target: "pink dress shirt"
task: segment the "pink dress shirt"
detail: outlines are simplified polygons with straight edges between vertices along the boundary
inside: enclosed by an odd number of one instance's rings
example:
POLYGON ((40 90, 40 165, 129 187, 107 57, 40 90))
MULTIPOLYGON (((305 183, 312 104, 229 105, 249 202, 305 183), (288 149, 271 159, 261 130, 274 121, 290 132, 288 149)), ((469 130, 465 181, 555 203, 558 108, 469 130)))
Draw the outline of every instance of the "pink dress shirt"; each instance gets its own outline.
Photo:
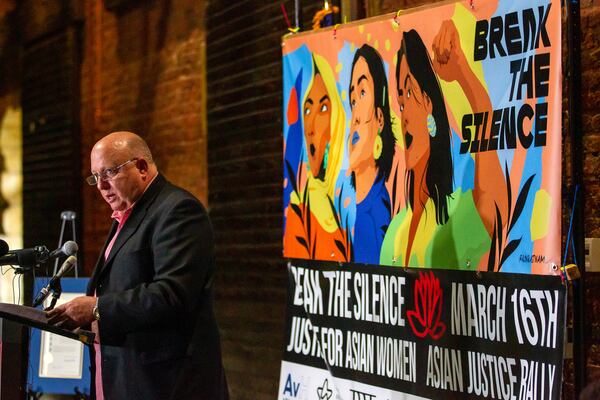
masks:
MULTIPOLYGON (((101 351, 99 330, 97 321, 92 321, 92 330, 95 334, 94 348, 95 350, 95 362, 96 372, 95 376, 96 398, 98 400, 104 400, 102 381, 101 351)), ((111 217, 119 223, 116 231, 106 248, 104 255, 104 260, 106 261, 115 242, 122 228, 129 217, 133 208, 133 206, 124 211, 125 212, 114 211, 111 217)))

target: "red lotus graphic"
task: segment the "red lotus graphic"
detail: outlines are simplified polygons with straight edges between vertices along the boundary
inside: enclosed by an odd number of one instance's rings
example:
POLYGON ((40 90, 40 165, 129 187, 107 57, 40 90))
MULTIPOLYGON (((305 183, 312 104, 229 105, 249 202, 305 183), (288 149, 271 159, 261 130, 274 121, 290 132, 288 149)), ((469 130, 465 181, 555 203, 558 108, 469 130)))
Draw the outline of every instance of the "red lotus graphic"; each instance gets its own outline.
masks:
POLYGON ((419 273, 419 279, 416 280, 414 290, 414 298, 415 310, 411 310, 407 311, 408 319, 413 332, 418 337, 423 338, 428 335, 435 340, 441 339, 446 329, 445 324, 441 321, 443 300, 443 291, 438 280, 431 271, 428 273, 419 273))

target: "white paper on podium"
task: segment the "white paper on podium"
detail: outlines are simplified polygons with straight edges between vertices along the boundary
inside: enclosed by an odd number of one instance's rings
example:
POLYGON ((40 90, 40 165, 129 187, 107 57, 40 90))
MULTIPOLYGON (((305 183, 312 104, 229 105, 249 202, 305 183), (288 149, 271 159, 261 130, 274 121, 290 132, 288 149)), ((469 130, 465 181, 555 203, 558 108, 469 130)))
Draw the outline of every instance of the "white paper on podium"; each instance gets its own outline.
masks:
MULTIPOLYGON (((39 376, 43 378, 82 379, 83 357, 83 344, 76 340, 68 338, 45 331, 41 331, 40 363, 39 376)), ((60 305, 84 294, 82 293, 67 293, 63 292, 56 305, 60 305)), ((44 303, 44 307, 48 307, 50 304, 51 297, 48 297, 44 303)))

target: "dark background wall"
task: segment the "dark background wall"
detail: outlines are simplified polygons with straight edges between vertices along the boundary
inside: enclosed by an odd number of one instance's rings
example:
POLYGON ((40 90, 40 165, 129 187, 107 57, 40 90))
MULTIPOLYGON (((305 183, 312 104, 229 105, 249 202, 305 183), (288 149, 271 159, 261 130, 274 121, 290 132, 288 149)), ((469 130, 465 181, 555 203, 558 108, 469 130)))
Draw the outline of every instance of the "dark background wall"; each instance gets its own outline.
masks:
MULTIPOLYGON (((225 363, 233 399, 272 399, 276 397, 283 338, 285 267, 281 254, 281 73, 280 38, 287 28, 278 3, 255 0, 226 1, 168 0, 24 0, 20 2, 0 0, 0 22, 0 94, 0 116, 4 107, 21 103, 20 90, 29 88, 22 98, 34 100, 34 90, 52 96, 51 84, 34 82, 56 82, 64 71, 37 58, 23 58, 28 51, 50 52, 55 39, 72 35, 54 57, 63 57, 72 49, 70 80, 76 78, 73 110, 68 131, 74 131, 71 163, 77 163, 76 173, 67 180, 80 189, 70 198, 81 211, 84 265, 89 274, 110 223, 109 210, 92 188, 80 183, 89 173, 89 151, 96 140, 112 130, 135 130, 149 141, 161 170, 173 181, 207 201, 217 234, 217 311, 223 338, 225 363), (37 68, 33 75, 26 75, 20 66, 25 59, 37 68)), ((587 210, 586 237, 600 237, 600 188, 598 183, 600 140, 600 61, 600 2, 596 0, 582 1, 582 55, 584 160, 587 210)), ((589 273, 587 286, 588 378, 600 377, 600 276, 589 273)), ((374 15, 429 3, 434 1, 373 0, 353 3, 365 14, 374 15)), ((303 20, 306 27, 322 1, 304 1, 303 20)), ((572 363, 565 363, 565 399, 572 399, 572 363)), ((47 223, 41 216, 29 222, 29 230, 47 223)), ((284 5, 293 20, 293 1, 285 0, 284 5)), ((33 201, 23 212, 30 212, 41 203, 33 201)), ((57 189, 39 185, 39 189, 58 194, 57 189)), ((565 146, 565 166, 570 162, 569 147, 565 146)), ((565 168, 565 188, 569 183, 569 168, 565 168)), ((65 204, 56 204, 57 214, 65 204)), ((46 245, 56 242, 56 235, 46 245)))
MULTIPOLYGON (((217 260, 221 270, 217 303, 225 351, 225 360, 232 399, 273 399, 276 395, 283 344, 286 280, 285 265, 282 258, 281 214, 282 210, 282 110, 282 75, 280 41, 287 28, 279 3, 256 0, 236 1, 215 0, 210 3, 207 14, 207 44, 208 132, 209 201, 212 220, 217 233, 217 260)), ((305 2, 304 18, 307 24, 318 7, 317 2, 305 2)), ((285 6, 293 19, 293 1, 284 1, 285 6)))
MULTIPOLYGON (((23 216, 24 235, 23 244, 28 247, 44 244, 51 248, 56 248, 61 224, 60 216, 57 210, 71 210, 81 214, 80 192, 81 188, 79 150, 80 146, 79 111, 79 28, 77 24, 64 22, 57 31, 48 33, 46 29, 28 32, 24 39, 21 102, 23 113, 23 206, 27 211, 23 216), (44 224, 37 223, 45 220, 44 224)), ((76 223, 79 230, 82 224, 76 223)))
POLYGON ((281 145, 279 112, 281 99, 278 89, 281 81, 278 56, 279 40, 283 26, 278 26, 280 11, 277 3, 254 1, 213 1, 209 6, 207 16, 207 40, 208 130, 213 133, 208 139, 209 182, 209 200, 212 220, 216 231, 217 257, 221 272, 218 284, 220 288, 217 304, 225 351, 228 378, 232 397, 239 399, 266 398, 274 395, 273 382, 277 380, 277 360, 281 355, 282 331, 281 316, 284 310, 285 277, 282 273, 282 262, 278 256, 280 232, 279 226, 281 174, 279 166, 281 145))
MULTIPOLYGON (((89 152, 94 143, 107 133, 118 130, 130 130, 140 134, 147 140, 159 168, 171 181, 186 188, 206 203, 207 188, 205 104, 205 2, 194 0, 162 1, 147 1, 135 0, 106 2, 91 0, 84 0, 81 5, 84 22, 81 40, 82 50, 81 77, 81 178, 90 174, 89 152)), ((84 185, 81 192, 84 223, 83 234, 85 238, 84 254, 86 271, 90 273, 111 222, 109 208, 97 194, 95 188, 84 185)))

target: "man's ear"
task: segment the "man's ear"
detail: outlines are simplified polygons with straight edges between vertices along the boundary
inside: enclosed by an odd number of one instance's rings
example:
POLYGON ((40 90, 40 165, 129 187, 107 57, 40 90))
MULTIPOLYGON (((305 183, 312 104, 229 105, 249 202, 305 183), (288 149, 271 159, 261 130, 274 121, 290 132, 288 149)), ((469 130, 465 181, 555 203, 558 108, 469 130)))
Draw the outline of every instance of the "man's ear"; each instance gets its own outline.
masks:
POLYGON ((144 159, 141 158, 136 161, 136 167, 143 175, 147 175, 148 174, 149 166, 148 162, 144 159))

